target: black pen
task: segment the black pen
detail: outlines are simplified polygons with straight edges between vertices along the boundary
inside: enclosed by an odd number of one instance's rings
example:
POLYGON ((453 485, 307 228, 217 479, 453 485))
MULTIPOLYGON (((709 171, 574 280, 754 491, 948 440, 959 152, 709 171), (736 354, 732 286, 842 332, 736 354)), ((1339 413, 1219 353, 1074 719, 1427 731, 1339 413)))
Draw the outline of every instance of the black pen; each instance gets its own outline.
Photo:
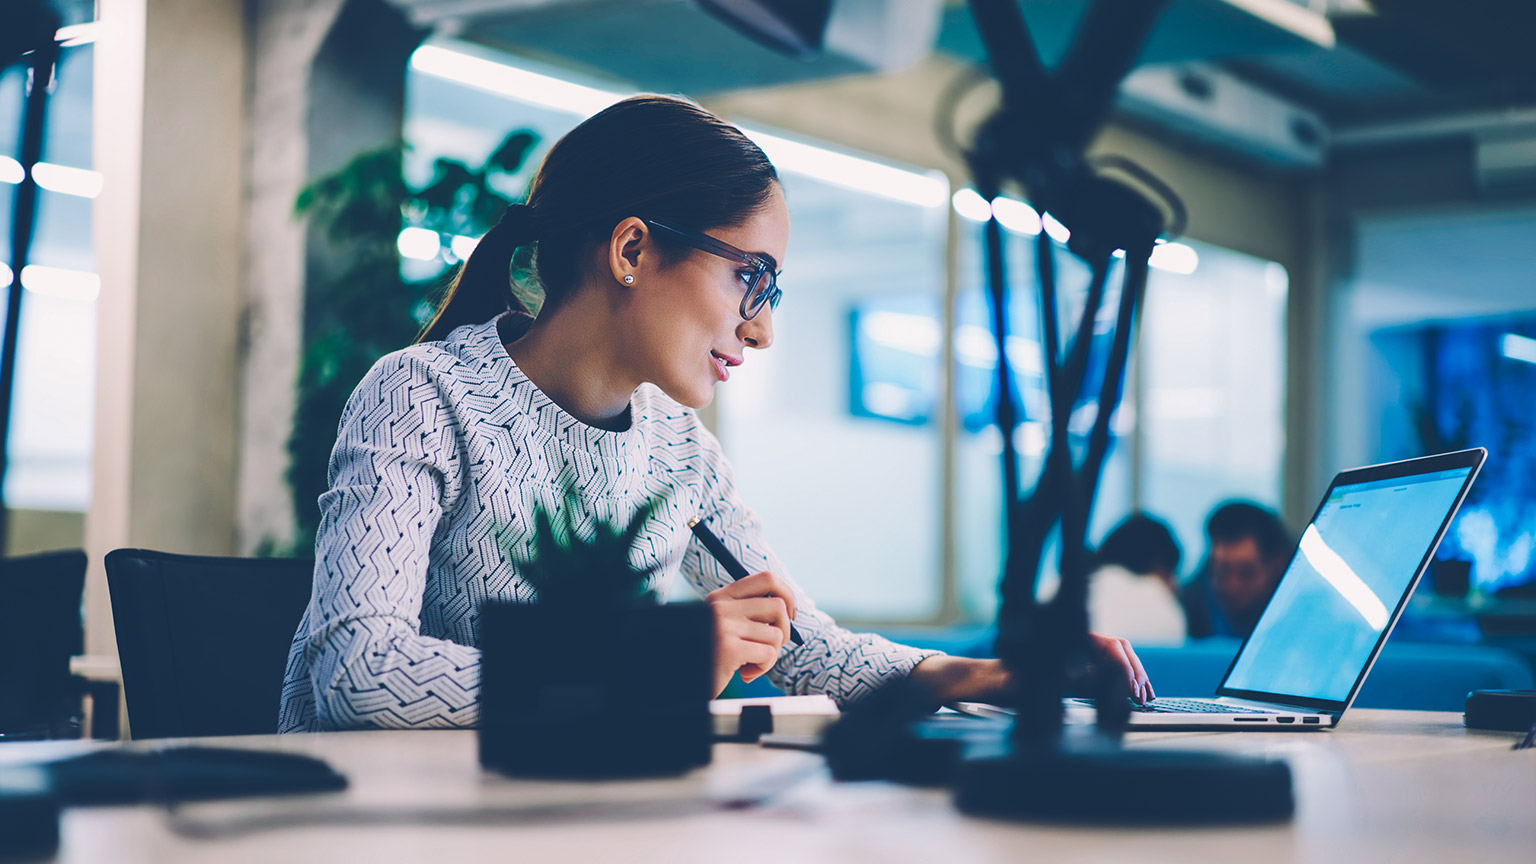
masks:
MULTIPOLYGON (((750 575, 746 568, 740 562, 707 527, 700 517, 693 517, 687 524, 705 548, 726 571, 731 578, 738 581, 750 575)), ((797 645, 801 645, 805 641, 791 624, 790 631, 790 640, 797 645)))

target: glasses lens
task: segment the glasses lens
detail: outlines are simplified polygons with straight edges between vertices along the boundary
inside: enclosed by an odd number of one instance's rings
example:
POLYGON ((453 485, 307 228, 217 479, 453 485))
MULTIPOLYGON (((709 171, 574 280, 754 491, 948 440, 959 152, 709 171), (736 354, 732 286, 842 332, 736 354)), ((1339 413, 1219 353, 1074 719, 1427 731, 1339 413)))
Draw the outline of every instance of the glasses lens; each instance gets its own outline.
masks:
POLYGON ((764 266, 755 277, 743 303, 743 317, 749 319, 755 317, 766 304, 776 309, 780 293, 776 286, 776 275, 764 266))

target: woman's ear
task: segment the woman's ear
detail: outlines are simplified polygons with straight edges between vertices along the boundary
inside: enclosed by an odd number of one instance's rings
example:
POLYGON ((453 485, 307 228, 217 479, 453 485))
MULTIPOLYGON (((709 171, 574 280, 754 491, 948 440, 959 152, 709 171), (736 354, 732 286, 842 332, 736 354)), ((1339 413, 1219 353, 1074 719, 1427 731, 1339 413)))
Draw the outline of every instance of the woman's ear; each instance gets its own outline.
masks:
POLYGON ((640 270, 651 252, 650 245, 650 228, 639 217, 628 217, 616 225, 611 236, 608 252, 608 264, 613 279, 621 284, 632 285, 641 278, 640 270))

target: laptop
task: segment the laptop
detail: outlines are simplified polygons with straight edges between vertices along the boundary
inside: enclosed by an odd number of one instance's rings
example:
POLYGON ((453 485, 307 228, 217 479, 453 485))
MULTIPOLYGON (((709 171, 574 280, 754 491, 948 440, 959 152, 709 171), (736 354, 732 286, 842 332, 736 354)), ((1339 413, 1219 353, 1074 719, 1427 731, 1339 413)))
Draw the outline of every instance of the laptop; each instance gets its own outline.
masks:
MULTIPOLYGON (((1251 634, 1242 645, 1212 698, 1157 698, 1145 706, 1132 707, 1130 727, 1162 730, 1317 729, 1334 727, 1355 698, 1487 456, 1480 448, 1348 470, 1336 476, 1300 539, 1297 550, 1251 634)), ((1088 722, 1095 716, 1092 700, 1067 699, 1067 722, 1088 722)), ((984 716, 1006 716, 1007 710, 976 703, 958 703, 954 709, 984 716)))

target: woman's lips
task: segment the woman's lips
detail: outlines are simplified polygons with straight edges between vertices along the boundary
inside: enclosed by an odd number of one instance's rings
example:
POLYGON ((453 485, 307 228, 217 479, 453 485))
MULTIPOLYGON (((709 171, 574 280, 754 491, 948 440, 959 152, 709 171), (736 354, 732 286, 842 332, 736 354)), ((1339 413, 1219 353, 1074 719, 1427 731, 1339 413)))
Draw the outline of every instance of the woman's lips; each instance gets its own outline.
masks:
POLYGON ((722 382, 728 380, 729 376, 729 368, 742 364, 742 358, 726 355, 722 355, 717 352, 711 351, 711 359, 715 366, 716 374, 722 382))

